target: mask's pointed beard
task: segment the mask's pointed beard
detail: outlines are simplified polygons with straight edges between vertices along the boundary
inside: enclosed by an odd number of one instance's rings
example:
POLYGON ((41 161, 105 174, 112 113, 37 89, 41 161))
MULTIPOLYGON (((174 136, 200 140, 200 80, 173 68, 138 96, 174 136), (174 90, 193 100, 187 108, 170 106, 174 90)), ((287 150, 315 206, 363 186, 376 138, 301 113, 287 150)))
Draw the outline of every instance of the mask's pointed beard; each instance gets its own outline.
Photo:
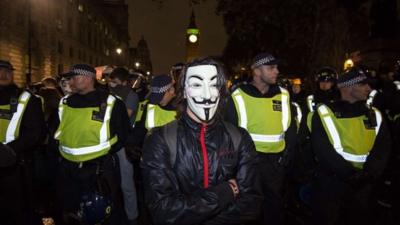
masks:
POLYGON ((209 111, 211 111, 207 108, 208 109, 204 109, 205 113, 205 120, 208 121, 209 121, 209 111))

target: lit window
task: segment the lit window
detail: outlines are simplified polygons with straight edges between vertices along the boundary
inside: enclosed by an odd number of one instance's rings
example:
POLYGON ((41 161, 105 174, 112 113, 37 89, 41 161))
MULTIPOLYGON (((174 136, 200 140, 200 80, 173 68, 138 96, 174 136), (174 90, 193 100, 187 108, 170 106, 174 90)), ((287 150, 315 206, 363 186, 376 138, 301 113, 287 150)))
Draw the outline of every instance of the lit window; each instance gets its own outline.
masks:
POLYGON ((56 22, 57 29, 61 30, 62 28, 62 23, 61 19, 57 19, 56 22))

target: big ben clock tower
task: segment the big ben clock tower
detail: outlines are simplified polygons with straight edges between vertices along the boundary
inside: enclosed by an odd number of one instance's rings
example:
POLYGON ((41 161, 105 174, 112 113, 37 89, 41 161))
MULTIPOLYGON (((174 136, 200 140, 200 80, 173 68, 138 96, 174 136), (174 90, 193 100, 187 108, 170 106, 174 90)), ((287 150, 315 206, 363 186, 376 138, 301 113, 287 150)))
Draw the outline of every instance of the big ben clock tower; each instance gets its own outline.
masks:
POLYGON ((186 31, 186 61, 188 62, 195 58, 199 57, 199 36, 200 32, 196 25, 195 20, 195 15, 193 9, 192 12, 189 25, 186 31))

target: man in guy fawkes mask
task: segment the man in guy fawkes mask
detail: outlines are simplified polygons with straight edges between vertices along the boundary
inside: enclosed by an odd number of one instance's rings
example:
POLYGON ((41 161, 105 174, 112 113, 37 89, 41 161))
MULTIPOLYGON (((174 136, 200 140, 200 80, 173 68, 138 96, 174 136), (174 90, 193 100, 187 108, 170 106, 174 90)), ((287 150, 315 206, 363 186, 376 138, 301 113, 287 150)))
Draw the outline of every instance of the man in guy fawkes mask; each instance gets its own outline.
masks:
POLYGON ((222 120, 219 114, 220 109, 226 95, 226 82, 222 65, 210 58, 197 59, 186 65, 178 83, 177 97, 178 109, 177 120, 159 128, 154 128, 146 140, 144 146, 142 168, 145 189, 145 200, 152 215, 154 224, 244 224, 257 218, 262 199, 260 187, 256 171, 255 148, 250 136, 244 129, 236 127, 222 120))

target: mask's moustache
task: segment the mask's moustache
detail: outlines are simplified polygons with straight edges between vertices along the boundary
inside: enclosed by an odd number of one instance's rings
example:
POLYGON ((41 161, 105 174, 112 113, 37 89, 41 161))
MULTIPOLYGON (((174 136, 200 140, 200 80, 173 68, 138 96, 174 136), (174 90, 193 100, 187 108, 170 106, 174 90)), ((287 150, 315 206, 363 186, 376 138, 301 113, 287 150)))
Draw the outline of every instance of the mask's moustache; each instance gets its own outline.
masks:
POLYGON ((210 104, 215 104, 216 103, 218 99, 217 99, 214 101, 213 101, 210 99, 205 99, 201 101, 195 101, 197 100, 193 98, 193 101, 197 104, 205 104, 203 105, 210 104))

